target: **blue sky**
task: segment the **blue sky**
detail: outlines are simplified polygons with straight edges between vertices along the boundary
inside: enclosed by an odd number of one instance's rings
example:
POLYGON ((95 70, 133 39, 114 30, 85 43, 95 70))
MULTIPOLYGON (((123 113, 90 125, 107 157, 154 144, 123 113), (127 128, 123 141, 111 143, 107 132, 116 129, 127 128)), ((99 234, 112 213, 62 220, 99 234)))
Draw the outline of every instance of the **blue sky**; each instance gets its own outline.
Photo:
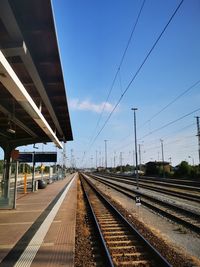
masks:
POLYGON ((199 14, 200 4, 198 0, 185 0, 169 26, 108 122, 102 132, 91 146, 92 137, 96 136, 113 108, 172 14, 178 5, 180 1, 168 0, 170 1, 146 0, 142 12, 111 94, 98 126, 96 127, 103 106, 106 99, 137 16, 143 1, 139 0, 108 1, 76 0, 61 0, 53 2, 57 30, 69 105, 74 141, 67 144, 67 152, 70 160, 70 152, 73 148, 73 155, 78 166, 82 165, 87 166, 96 164, 96 150, 98 158, 98 163, 104 161, 104 139, 108 140, 107 144, 108 154, 108 165, 113 165, 114 152, 116 156, 116 163, 119 163, 119 153, 123 153, 123 162, 133 163, 132 152, 134 148, 133 143, 133 113, 130 107, 137 107, 137 121, 138 143, 141 143, 141 149, 142 161, 156 160, 161 159, 161 150, 160 139, 164 139, 164 155, 166 160, 172 159, 172 164, 178 164, 181 160, 185 160, 198 162, 198 148, 197 144, 195 116, 200 115, 200 111, 194 113, 175 123, 158 131, 153 131, 174 120, 200 107, 200 84, 198 84, 157 116, 150 121, 151 117, 200 79, 200 18, 199 14))
MULTIPOLYGON (((113 165, 114 153, 116 157, 116 164, 119 164, 119 155, 122 151, 123 163, 133 163, 134 140, 133 131, 133 116, 132 107, 137 107, 137 129, 138 141, 141 145, 142 163, 151 160, 161 160, 161 146, 160 139, 163 139, 165 160, 171 159, 173 166, 184 160, 198 162, 198 148, 196 122, 194 116, 200 116, 200 110, 160 130, 156 130, 188 113, 200 108, 200 83, 195 86, 152 120, 153 116, 200 79, 200 0, 185 0, 162 37, 120 103, 96 141, 91 145, 92 141, 96 136, 118 100, 166 24, 180 1, 170 0, 146 0, 140 17, 112 91, 107 103, 105 103, 115 75, 143 1, 135 0, 53 0, 53 5, 58 38, 71 119, 74 141, 68 142, 66 147, 69 166, 71 159, 71 150, 77 166, 95 166, 97 154, 98 165, 104 161, 104 139, 108 140, 107 144, 108 156, 108 166, 113 165), (96 126, 103 107, 105 107, 98 128, 96 126)), ((42 148, 46 150, 56 150, 52 144, 42 148)))

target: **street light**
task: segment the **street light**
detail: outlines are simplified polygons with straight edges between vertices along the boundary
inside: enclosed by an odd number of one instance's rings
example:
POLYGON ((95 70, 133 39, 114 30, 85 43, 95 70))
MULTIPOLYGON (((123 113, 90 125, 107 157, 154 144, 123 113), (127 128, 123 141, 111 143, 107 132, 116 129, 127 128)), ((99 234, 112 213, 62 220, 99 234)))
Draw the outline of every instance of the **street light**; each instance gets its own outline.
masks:
POLYGON ((136 110, 139 110, 136 108, 131 108, 132 111, 133 109, 134 115, 134 128, 135 144, 135 153, 136 169, 136 188, 139 189, 139 184, 138 186, 139 181, 137 180, 139 180, 138 169, 138 163, 137 148, 137 141, 136 126, 136 110))
POLYGON ((144 141, 142 141, 142 144, 138 144, 139 150, 139 166, 140 172, 142 169, 142 159, 141 150, 141 146, 143 146, 144 141))

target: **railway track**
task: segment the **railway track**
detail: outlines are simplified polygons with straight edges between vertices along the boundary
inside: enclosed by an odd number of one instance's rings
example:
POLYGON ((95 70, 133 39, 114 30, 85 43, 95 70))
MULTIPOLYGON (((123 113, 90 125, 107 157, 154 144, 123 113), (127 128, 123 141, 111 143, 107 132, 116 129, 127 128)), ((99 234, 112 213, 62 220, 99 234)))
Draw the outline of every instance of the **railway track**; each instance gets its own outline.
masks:
MULTIPOLYGON (((183 199, 192 201, 200 203, 200 193, 196 187, 196 194, 192 193, 188 193, 188 191, 190 188, 189 189, 184 186, 180 188, 175 185, 172 185, 171 186, 176 188, 172 189, 167 188, 171 185, 169 183, 163 185, 163 182, 150 182, 140 178, 140 182, 139 183, 141 188, 148 189, 153 191, 162 193, 173 196, 177 197, 181 197, 183 199)), ((136 186, 136 182, 134 181, 133 180, 133 176, 132 178, 128 177, 117 177, 109 175, 95 174, 98 176, 113 180, 118 181, 122 183, 130 184, 131 185, 136 186)))
POLYGON ((135 196, 139 194, 142 198, 141 203, 148 208, 163 216, 168 218, 173 221, 184 226, 197 233, 200 234, 200 215, 188 210, 182 208, 175 205, 171 203, 165 202, 154 197, 149 195, 147 195, 144 193, 139 192, 136 190, 126 188, 121 185, 117 185, 114 183, 110 181, 104 180, 102 178, 90 175, 92 178, 118 191, 119 192, 124 194, 132 199, 135 199, 135 196))
POLYGON ((96 224, 97 230, 102 241, 104 249, 104 257, 107 257, 107 266, 143 266, 147 267, 154 266, 171 266, 161 255, 156 249, 152 247, 150 243, 129 223, 112 204, 101 195, 89 181, 82 176, 81 179, 83 187, 85 194, 96 224))
MULTIPOLYGON (((189 180, 181 179, 167 178, 144 176, 140 176, 140 180, 145 181, 145 182, 148 181, 152 183, 159 183, 165 185, 166 185, 169 187, 178 187, 180 188, 200 191, 200 181, 189 180)), ((131 175, 120 174, 116 173, 108 173, 106 174, 112 177, 118 177, 124 179, 135 179, 135 176, 131 175)))

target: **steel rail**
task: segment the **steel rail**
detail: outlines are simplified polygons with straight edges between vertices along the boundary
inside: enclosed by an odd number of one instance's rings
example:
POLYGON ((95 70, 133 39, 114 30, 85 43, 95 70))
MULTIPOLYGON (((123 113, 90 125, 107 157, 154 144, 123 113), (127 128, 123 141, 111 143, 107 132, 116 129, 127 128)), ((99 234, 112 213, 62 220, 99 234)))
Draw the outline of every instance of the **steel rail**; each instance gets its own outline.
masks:
POLYGON ((135 196, 139 194, 142 198, 141 203, 145 206, 152 210, 153 210, 161 215, 170 219, 175 222, 183 225, 191 230, 196 231, 199 235, 200 231, 200 217, 198 214, 192 212, 173 205, 154 198, 146 195, 136 190, 129 189, 119 185, 117 185, 111 182, 107 182, 102 180, 102 179, 97 177, 91 176, 91 178, 95 179, 104 184, 107 185, 121 193, 133 199, 135 198, 135 196), (162 206, 162 207, 170 209, 175 212, 179 212, 179 217, 178 214, 175 215, 171 213, 167 210, 163 209, 160 207, 156 207, 155 204, 162 206), (193 220, 195 219, 199 221, 197 225, 192 223, 188 220, 193 220), (187 219, 187 221, 183 218, 180 216, 187 216, 188 221, 187 219), (135 193, 135 195, 132 194, 135 193), (147 201, 149 200, 150 202, 147 201))
MULTIPOLYGON (((195 190, 200 191, 200 181, 188 180, 177 179, 171 178, 166 178, 145 176, 141 175, 143 176, 140 176, 140 180, 144 181, 145 182, 149 182, 157 184, 161 184, 164 186, 186 189, 193 191, 195 190)), ((116 174, 118 173, 112 174, 114 173, 107 173, 105 174, 113 177, 113 176, 125 179, 135 179, 136 177, 132 175, 116 174)))
MULTIPOLYGON (((139 240, 150 254, 152 256, 154 263, 155 261, 155 266, 171 266, 167 261, 151 244, 134 228, 132 224, 130 224, 124 216, 101 194, 87 178, 83 175, 80 175, 83 177, 84 181, 86 181, 89 186, 97 196, 100 201, 103 202, 106 207, 118 218, 128 227, 134 235, 136 235, 137 240, 139 240)), ((109 251, 109 249, 107 246, 106 242, 102 233, 100 233, 101 237, 103 238, 103 242, 106 247, 107 247, 106 251, 110 252, 109 251)), ((84 193, 87 195, 87 201, 91 202, 90 201, 90 200, 87 194, 88 193, 84 193)), ((99 225, 98 227, 98 231, 101 231, 101 227, 99 225)), ((99 224, 95 214, 94 215, 94 216, 96 219, 97 224, 99 224)), ((94 212, 94 209, 91 206, 91 210, 94 212)), ((115 266, 114 262, 113 265, 114 266, 115 266)), ((92 206, 91 204, 89 205, 92 206)))
POLYGON ((112 259, 112 258, 108 249, 106 243, 102 234, 101 231, 99 224, 94 211, 89 199, 89 197, 84 187, 82 182, 81 181, 83 191, 87 201, 87 203, 91 212, 93 220, 95 224, 100 241, 101 241, 105 257, 104 258, 104 259, 106 263, 106 266, 110 267, 114 267, 114 265, 112 259))
MULTIPOLYGON (((140 183, 140 187, 143 188, 145 188, 154 191, 166 194, 166 193, 169 195, 183 198, 187 200, 188 200, 200 203, 200 195, 196 195, 185 192, 181 192, 168 189, 159 187, 155 187, 150 185, 143 184, 147 182, 143 181, 141 181, 140 183)), ((132 180, 134 179, 132 178, 125 178, 123 179, 108 175, 103 175, 95 174, 98 176, 114 180, 119 181, 119 182, 128 184, 132 185, 136 185, 136 182, 132 180)), ((153 184, 155 184, 158 186, 164 186, 162 185, 154 182, 153 184)), ((148 182, 146 183, 150 183, 152 182, 148 182)))

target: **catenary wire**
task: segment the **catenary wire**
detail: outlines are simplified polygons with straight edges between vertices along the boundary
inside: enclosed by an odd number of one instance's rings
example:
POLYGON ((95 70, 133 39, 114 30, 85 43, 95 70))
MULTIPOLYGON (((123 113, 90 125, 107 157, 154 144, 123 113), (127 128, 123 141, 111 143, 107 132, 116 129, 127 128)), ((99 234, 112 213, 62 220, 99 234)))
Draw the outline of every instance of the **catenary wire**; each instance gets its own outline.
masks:
POLYGON ((156 129, 145 135, 140 139, 142 139, 152 134, 153 133, 154 133, 163 129, 175 123, 176 122, 177 122, 185 118, 185 117, 189 117, 187 116, 191 115, 196 112, 200 110, 200 108, 196 109, 176 119, 156 129))
POLYGON ((132 84, 134 80, 135 80, 142 68, 153 51, 164 33, 169 25, 180 8, 184 1, 185 0, 181 0, 179 4, 175 10, 159 35, 151 48, 147 54, 139 67, 128 84, 124 91, 120 97, 112 110, 105 121, 103 125, 95 137, 91 145, 92 146, 102 131, 105 127, 112 115, 116 109, 126 93, 132 84))
MULTIPOLYGON (((169 139, 169 136, 171 136, 173 134, 179 132, 177 133, 181 132, 186 129, 190 127, 195 125, 195 123, 190 124, 192 123, 188 124, 190 125, 185 126, 178 130, 174 131, 171 133, 170 134, 170 135, 164 136, 163 139, 169 139)), ((129 142, 123 145, 118 146, 120 147, 115 147, 115 149, 113 150, 118 151, 119 151, 124 148, 128 146, 133 145, 133 142, 129 142)), ((159 137, 157 140, 157 138, 153 140, 149 140, 148 142, 150 143, 155 142, 155 143, 161 139, 159 137)), ((152 147, 151 145, 149 149, 147 146, 147 150, 155 148, 155 146, 152 147)), ((123 138, 122 142, 123 141, 127 139, 127 138, 123 138)), ((145 146, 146 148, 146 144, 145 142, 145 146)), ((140 140, 142 139, 137 139, 140 140)), ((129 136, 130 136, 129 134, 128 138, 129 136)), ((156 146, 157 148, 157 145, 156 146)))
MULTIPOLYGON (((110 88, 106 99, 103 105, 103 107, 98 119, 97 123, 94 130, 91 139, 90 137, 89 146, 92 142, 93 145, 94 135, 95 133, 97 128, 98 128, 100 122, 104 111, 105 109, 106 103, 107 103, 112 91, 114 87, 114 85, 119 74, 120 74, 120 70, 125 58, 127 51, 129 47, 135 31, 144 7, 146 0, 143 0, 142 4, 138 13, 137 17, 135 21, 129 38, 124 51, 123 53, 118 67, 113 80, 110 88)), ((84 160, 85 156, 83 156, 82 161, 84 160)), ((121 75, 120 77, 120 85, 121 83, 121 75)))
MULTIPOLYGON (((106 99, 103 105, 103 107, 98 119, 97 123, 95 127, 94 132, 95 133, 97 128, 98 127, 102 117, 103 113, 105 109, 106 103, 107 103, 112 91, 114 87, 114 85, 119 74, 120 74, 120 70, 125 58, 127 51, 129 47, 135 31, 136 27, 138 23, 143 9, 145 4, 146 0, 143 0, 143 1, 138 14, 135 22, 134 23, 131 33, 124 51, 121 58, 120 63, 118 67, 113 80, 110 88, 106 99)), ((93 136, 94 134, 93 134, 90 142, 88 143, 92 142, 93 138, 94 138, 93 136)), ((121 82, 121 76, 120 78, 120 84, 121 82)))
POLYGON ((190 87, 185 90, 180 94, 176 97, 170 102, 166 105, 160 110, 153 115, 152 117, 142 124, 139 128, 140 129, 149 122, 153 120, 156 117, 170 106, 173 104, 179 99, 187 93, 197 85, 200 83, 200 80, 197 81, 190 86, 190 87))

